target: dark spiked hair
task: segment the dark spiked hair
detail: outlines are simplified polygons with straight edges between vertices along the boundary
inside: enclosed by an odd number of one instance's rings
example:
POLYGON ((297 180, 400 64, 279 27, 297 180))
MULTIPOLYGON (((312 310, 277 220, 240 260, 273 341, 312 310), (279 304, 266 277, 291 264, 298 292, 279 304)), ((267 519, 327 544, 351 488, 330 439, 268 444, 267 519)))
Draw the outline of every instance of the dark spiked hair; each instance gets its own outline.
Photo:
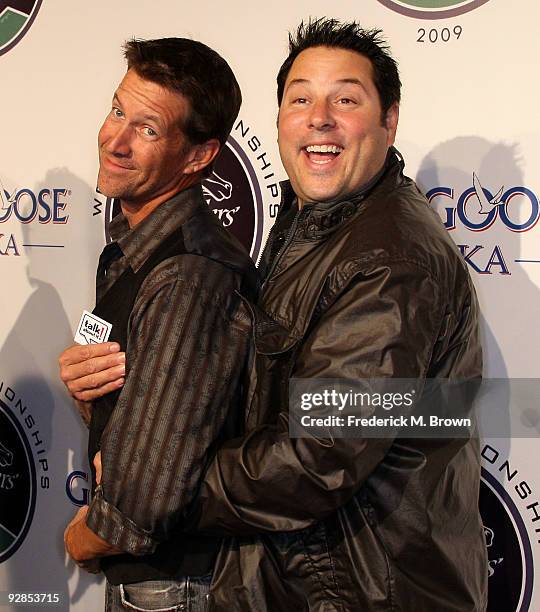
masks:
POLYGON ((309 48, 318 47, 338 48, 357 52, 370 60, 373 72, 373 80, 379 95, 383 117, 394 103, 399 103, 401 96, 401 84, 397 64, 390 54, 389 47, 382 35, 382 30, 378 29, 365 30, 356 22, 342 23, 335 19, 321 18, 302 22, 294 33, 289 33, 289 54, 279 70, 277 78, 277 91, 278 105, 281 105, 287 77, 294 61, 301 52, 309 48))

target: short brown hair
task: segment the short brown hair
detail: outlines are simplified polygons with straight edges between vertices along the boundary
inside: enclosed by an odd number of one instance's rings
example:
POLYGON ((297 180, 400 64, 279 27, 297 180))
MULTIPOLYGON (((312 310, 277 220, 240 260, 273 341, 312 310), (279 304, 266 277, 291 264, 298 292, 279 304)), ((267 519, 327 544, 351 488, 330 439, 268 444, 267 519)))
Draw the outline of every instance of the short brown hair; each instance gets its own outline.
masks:
POLYGON ((192 144, 201 144, 211 139, 217 139, 222 147, 225 144, 239 111, 242 99, 239 85, 228 63, 215 51, 199 41, 182 38, 163 38, 152 40, 133 39, 124 44, 124 53, 129 69, 133 69, 140 77, 169 89, 180 93, 188 100, 190 107, 189 115, 182 128, 185 135, 192 144))

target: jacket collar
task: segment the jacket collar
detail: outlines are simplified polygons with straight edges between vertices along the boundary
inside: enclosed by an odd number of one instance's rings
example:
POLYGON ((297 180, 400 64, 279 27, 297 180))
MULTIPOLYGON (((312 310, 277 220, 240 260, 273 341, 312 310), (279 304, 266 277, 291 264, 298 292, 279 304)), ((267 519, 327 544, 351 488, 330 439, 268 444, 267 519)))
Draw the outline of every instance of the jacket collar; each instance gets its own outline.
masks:
MULTIPOLYGON (((318 235, 329 233, 355 213, 359 206, 379 183, 385 177, 391 174, 398 176, 402 176, 404 165, 403 156, 392 146, 389 150, 383 167, 377 175, 356 193, 345 199, 325 202, 306 202, 303 208, 305 220, 304 224, 306 237, 314 237, 318 235)), ((280 184, 282 192, 280 213, 284 213, 292 206, 297 207, 296 196, 289 181, 285 181, 280 184)))

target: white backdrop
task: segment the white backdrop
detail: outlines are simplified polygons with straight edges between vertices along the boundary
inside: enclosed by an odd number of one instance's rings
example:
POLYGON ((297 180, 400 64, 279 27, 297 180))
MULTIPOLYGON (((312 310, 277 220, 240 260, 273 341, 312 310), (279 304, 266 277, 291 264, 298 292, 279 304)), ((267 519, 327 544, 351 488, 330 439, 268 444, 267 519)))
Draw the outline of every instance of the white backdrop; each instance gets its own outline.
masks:
MULTIPOLYGON (((85 433, 57 377, 56 357, 70 341, 83 308, 92 309, 95 263, 104 242, 105 200, 95 195, 97 131, 125 69, 119 46, 130 37, 184 36, 199 39, 218 50, 230 62, 242 87, 244 103, 233 136, 243 154, 237 155, 259 186, 263 205, 255 224, 267 234, 276 201, 275 180, 285 178, 277 153, 275 75, 286 54, 287 32, 308 16, 330 16, 383 28, 401 68, 403 99, 397 145, 406 159, 406 170, 431 197, 468 262, 481 301, 487 377, 535 378, 540 374, 535 352, 540 340, 540 326, 535 325, 540 284, 540 228, 539 224, 540 164, 533 148, 540 135, 538 70, 540 5, 535 0, 478 2, 433 0, 334 0, 330 15, 328 2, 300 0, 281 4, 245 0, 147 3, 141 0, 94 1, 44 0, 29 30, 16 45, 0 56, 2 130, 0 168, 3 197, 0 214, 0 407, 4 416, 0 437, 3 448, 21 456, 15 461, 0 450, 0 517, 17 514, 13 525, 0 525, 0 591, 65 593, 64 610, 100 610, 103 584, 64 561, 62 530, 77 508, 66 491, 66 482, 73 500, 84 500, 86 462, 85 433), (35 510, 25 529, 24 513, 32 506, 32 486, 15 469, 25 459, 36 467, 35 510), (493 197, 503 187, 500 203, 482 216, 472 173, 493 197), (439 18, 429 7, 471 9, 456 16, 439 18), (414 18, 395 10, 414 7, 425 13, 414 18), (29 446, 15 449, 17 433, 29 446)), ((540 561, 540 477, 536 468, 540 453, 536 439, 486 440, 484 451, 490 557, 490 588, 511 592, 512 607, 500 607, 493 596, 489 611, 540 610, 540 588, 533 583, 534 565, 540 561)), ((0 36, 7 17, 0 14, 0 36)))

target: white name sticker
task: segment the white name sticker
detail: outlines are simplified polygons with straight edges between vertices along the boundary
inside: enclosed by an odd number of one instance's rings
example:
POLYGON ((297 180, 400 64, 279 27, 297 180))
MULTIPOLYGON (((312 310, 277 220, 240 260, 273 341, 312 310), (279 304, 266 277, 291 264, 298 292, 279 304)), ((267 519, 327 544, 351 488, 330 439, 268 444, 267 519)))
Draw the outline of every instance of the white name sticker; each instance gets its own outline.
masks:
POLYGON ((95 344, 105 342, 108 340, 112 326, 113 325, 95 315, 84 309, 74 339, 76 343, 84 345, 89 344, 95 344))

